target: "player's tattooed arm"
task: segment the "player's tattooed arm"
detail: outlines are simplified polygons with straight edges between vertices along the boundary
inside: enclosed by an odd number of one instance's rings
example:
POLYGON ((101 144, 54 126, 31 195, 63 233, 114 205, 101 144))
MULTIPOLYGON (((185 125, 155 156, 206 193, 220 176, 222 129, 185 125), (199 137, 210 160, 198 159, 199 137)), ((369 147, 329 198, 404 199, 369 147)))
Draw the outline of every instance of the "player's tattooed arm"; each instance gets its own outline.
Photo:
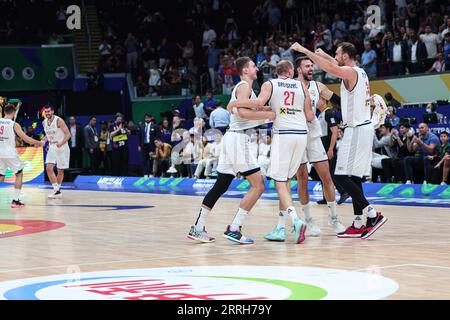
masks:
POLYGON ((329 89, 327 86, 320 82, 317 82, 320 94, 320 97, 327 101, 329 101, 338 106, 339 109, 340 107, 341 101, 340 96, 339 96, 329 89))
POLYGON ((327 101, 330 101, 332 96, 333 96, 333 92, 329 89, 322 83, 317 81, 318 89, 319 87, 320 97, 327 101))

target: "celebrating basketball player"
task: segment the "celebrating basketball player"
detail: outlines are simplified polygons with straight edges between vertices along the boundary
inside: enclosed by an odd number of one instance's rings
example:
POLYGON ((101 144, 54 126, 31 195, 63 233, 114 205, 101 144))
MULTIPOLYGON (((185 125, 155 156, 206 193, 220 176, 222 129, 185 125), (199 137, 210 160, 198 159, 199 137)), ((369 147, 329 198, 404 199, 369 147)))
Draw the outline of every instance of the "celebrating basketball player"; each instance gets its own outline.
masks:
POLYGON ((14 172, 15 174, 14 196, 11 205, 12 208, 19 208, 24 207, 24 203, 21 202, 20 195, 22 187, 23 175, 23 164, 19 157, 16 148, 16 135, 26 142, 38 146, 42 146, 44 143, 31 138, 26 135, 21 128, 20 125, 13 120, 15 116, 16 109, 13 104, 8 104, 4 107, 5 117, 0 120, 0 184, 5 180, 6 170, 8 169, 14 172))
POLYGON ((227 239, 240 244, 251 244, 255 241, 241 234, 241 227, 249 212, 264 191, 264 183, 257 160, 250 150, 250 137, 245 133, 263 124, 268 119, 272 121, 275 117, 275 112, 264 109, 233 108, 233 101, 246 104, 257 97, 252 89, 253 81, 257 79, 258 69, 253 61, 247 57, 241 57, 236 60, 236 67, 241 79, 233 90, 229 106, 231 110, 230 123, 230 128, 225 134, 222 140, 222 145, 217 168, 218 176, 214 185, 204 198, 196 223, 191 228, 187 238, 201 242, 212 242, 216 240, 205 231, 205 220, 217 201, 227 190, 238 172, 247 179, 251 187, 242 200, 232 222, 227 228, 224 235, 227 239))
POLYGON ((367 75, 363 69, 356 67, 355 60, 356 49, 352 43, 344 42, 339 45, 334 59, 323 52, 314 53, 297 43, 292 44, 291 49, 305 54, 324 71, 342 79, 340 88, 342 119, 345 126, 344 136, 338 151, 336 169, 336 181, 352 196, 355 218, 353 224, 343 232, 338 234, 338 237, 347 238, 359 238, 366 239, 379 229, 387 220, 381 213, 376 211, 374 207, 365 198, 362 185, 362 178, 370 174, 374 128, 371 122, 370 100, 370 87, 367 75), (362 223, 361 216, 364 212, 367 216, 366 226, 362 223))
MULTIPOLYGON (((264 103, 268 100, 268 103, 277 114, 272 129, 273 138, 270 157, 270 166, 267 175, 275 181, 275 186, 279 196, 280 206, 280 212, 287 213, 291 218, 295 233, 295 243, 302 243, 305 239, 305 233, 307 226, 298 216, 292 198, 290 181, 296 174, 306 150, 308 130, 307 121, 312 121, 315 116, 312 109, 310 95, 305 84, 294 79, 294 66, 290 61, 282 60, 276 65, 277 78, 264 83, 258 98, 264 103)), ((267 240, 284 241, 286 237, 285 226, 285 214, 279 217, 278 226, 271 233, 264 235, 267 240)))
MULTIPOLYGON (((308 123, 308 137, 307 146, 299 169, 297 173, 298 181, 298 195, 304 212, 308 230, 308 235, 313 236, 319 236, 321 232, 320 228, 314 223, 310 213, 310 209, 308 187, 308 176, 307 161, 314 167, 322 182, 324 195, 329 209, 329 224, 337 234, 344 232, 345 228, 339 221, 336 211, 335 190, 334 185, 329 168, 329 162, 334 156, 334 147, 335 143, 326 151, 322 142, 322 129, 321 124, 316 115, 317 106, 320 98, 340 104, 340 98, 320 82, 312 80, 314 65, 310 58, 306 56, 301 56, 296 60, 297 64, 298 78, 308 89, 311 97, 311 104, 314 115, 314 120, 308 123)), ((280 217, 284 213, 280 211, 280 217)))
MULTIPOLYGON (((276 67, 278 77, 263 84, 257 100, 251 103, 257 103, 261 106, 267 103, 276 112, 276 118, 273 125, 273 138, 271 147, 270 166, 267 175, 275 181, 275 186, 279 196, 280 204, 280 212, 278 224, 273 231, 264 236, 267 240, 276 241, 285 241, 286 237, 285 224, 286 214, 290 215, 295 232, 295 243, 304 242, 307 226, 298 216, 291 195, 290 179, 296 175, 306 150, 308 130, 307 120, 312 121, 315 117, 312 108, 308 89, 304 83, 293 79, 294 73, 294 66, 290 61, 281 60, 276 67)), ((238 105, 238 107, 251 107, 250 102, 246 105, 238 105)))
POLYGON ((43 126, 45 134, 44 141, 49 141, 49 146, 46 159, 46 170, 50 181, 53 187, 53 192, 48 195, 50 199, 62 197, 61 187, 64 177, 64 169, 69 169, 70 154, 70 150, 67 142, 71 137, 70 131, 64 121, 59 117, 54 114, 54 108, 51 104, 47 104, 44 108, 45 118, 43 122, 43 126), (56 165, 58 172, 57 176, 55 175, 54 170, 55 165, 56 165))

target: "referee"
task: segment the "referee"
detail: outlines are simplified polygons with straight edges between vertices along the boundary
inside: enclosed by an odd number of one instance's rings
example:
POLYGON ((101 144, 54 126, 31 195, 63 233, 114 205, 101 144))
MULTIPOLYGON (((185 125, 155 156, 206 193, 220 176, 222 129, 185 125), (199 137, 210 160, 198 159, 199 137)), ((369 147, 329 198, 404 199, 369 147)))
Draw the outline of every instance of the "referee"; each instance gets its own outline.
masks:
MULTIPOLYGON (((334 109, 327 106, 327 102, 321 98, 317 104, 317 108, 320 112, 318 117, 322 130, 322 135, 321 139, 328 156, 329 162, 329 168, 332 179, 334 184, 336 188, 340 194, 340 198, 337 204, 341 204, 345 202, 349 198, 349 194, 342 188, 336 180, 334 172, 336 166, 337 152, 336 145, 338 134, 338 123, 336 113, 334 109)), ((323 199, 317 202, 319 204, 325 204, 327 203, 325 199, 323 199)))

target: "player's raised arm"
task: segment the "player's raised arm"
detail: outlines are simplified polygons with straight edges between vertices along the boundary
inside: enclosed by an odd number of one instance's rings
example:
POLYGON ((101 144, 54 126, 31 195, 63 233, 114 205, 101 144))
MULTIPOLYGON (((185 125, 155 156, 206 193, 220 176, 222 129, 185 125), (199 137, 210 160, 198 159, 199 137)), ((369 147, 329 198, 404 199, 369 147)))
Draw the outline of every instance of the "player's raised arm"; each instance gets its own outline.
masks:
POLYGON ((18 137, 20 138, 27 143, 32 145, 39 146, 43 146, 44 144, 44 142, 36 140, 28 136, 24 133, 22 129, 18 123, 15 123, 14 126, 14 130, 18 137))
POLYGON ((305 54, 306 55, 323 70, 339 78, 347 81, 352 82, 356 81, 357 74, 355 70, 351 67, 347 66, 340 66, 336 64, 316 53, 312 52, 298 43, 296 41, 291 47, 291 49, 305 54))
POLYGON ((332 63, 336 65, 338 65, 338 64, 337 60, 329 55, 320 48, 316 50, 315 53, 320 56, 326 59, 332 63))

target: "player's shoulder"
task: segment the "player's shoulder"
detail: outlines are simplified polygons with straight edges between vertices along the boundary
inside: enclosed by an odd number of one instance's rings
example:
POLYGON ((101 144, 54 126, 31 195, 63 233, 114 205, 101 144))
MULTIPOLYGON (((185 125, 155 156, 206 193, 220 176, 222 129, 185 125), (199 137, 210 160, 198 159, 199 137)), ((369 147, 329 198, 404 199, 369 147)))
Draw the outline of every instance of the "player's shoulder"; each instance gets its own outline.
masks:
POLYGON ((236 89, 242 86, 249 87, 250 87, 249 83, 243 80, 239 81, 235 86, 235 90, 236 89))

